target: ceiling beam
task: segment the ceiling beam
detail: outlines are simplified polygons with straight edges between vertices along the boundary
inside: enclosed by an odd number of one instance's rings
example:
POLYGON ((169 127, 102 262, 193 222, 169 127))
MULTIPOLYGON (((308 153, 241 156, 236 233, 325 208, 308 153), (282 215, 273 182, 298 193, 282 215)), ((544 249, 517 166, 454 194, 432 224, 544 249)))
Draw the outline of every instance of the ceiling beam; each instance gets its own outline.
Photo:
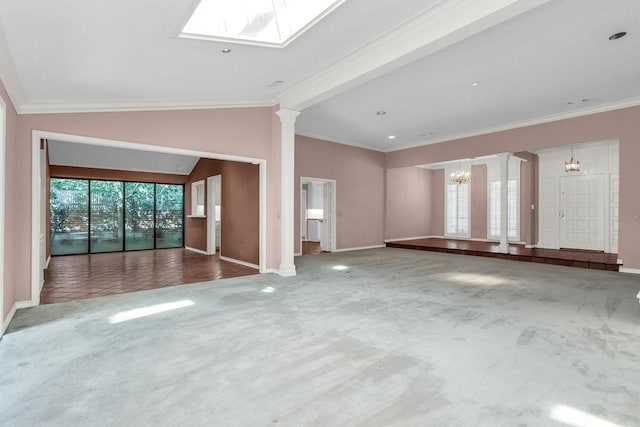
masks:
POLYGON ((386 34, 322 71, 290 87, 278 96, 279 102, 282 107, 294 109, 300 111, 345 91, 390 72, 498 24, 546 3, 551 0, 445 0, 392 30, 386 34))

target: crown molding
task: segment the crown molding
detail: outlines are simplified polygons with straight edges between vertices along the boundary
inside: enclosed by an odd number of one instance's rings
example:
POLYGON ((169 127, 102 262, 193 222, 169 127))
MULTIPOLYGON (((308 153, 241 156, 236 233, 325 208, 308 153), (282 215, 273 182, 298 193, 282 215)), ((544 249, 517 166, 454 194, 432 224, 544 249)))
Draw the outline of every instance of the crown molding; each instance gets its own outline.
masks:
POLYGON ((599 105, 569 112, 539 117, 485 128, 477 130, 454 134, 441 138, 384 150, 384 152, 393 152, 445 142, 467 138, 521 128, 547 123, 601 113, 638 106, 640 105, 640 97, 636 97, 623 100, 599 105))
POLYGON ((374 147, 368 145, 331 137, 325 136, 304 132, 300 132, 296 131, 295 134, 297 135, 324 141, 336 143, 344 145, 352 146, 357 148, 366 149, 372 151, 381 152, 385 152, 384 150, 374 147))
POLYGON ((67 113, 112 112, 148 111, 177 110, 214 109, 269 107, 277 105, 276 100, 258 100, 231 102, 199 101, 121 101, 115 102, 87 101, 35 102, 15 106, 19 114, 44 114, 67 113))

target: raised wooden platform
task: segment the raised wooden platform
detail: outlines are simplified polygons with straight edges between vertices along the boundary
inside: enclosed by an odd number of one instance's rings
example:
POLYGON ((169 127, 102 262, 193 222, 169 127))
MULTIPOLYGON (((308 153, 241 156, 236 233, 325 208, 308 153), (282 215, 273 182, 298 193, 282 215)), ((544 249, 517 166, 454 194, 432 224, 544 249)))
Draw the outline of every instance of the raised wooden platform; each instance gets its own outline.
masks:
POLYGON ((613 271, 619 271, 619 266, 616 254, 593 251, 562 249, 558 250, 548 249, 527 248, 520 244, 511 244, 508 254, 498 252, 499 243, 439 238, 420 239, 390 242, 385 243, 387 247, 421 250, 479 256, 558 265, 613 271))

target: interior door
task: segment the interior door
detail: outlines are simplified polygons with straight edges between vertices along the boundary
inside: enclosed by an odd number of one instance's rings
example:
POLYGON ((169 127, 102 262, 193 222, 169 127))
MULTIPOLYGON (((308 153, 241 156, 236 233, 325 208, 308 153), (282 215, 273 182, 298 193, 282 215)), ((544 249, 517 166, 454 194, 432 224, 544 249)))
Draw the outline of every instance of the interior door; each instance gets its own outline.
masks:
POLYGON ((321 249, 328 252, 331 251, 331 230, 332 226, 331 222, 332 220, 331 214, 332 208, 331 204, 332 198, 332 187, 330 183, 326 182, 323 185, 323 216, 320 238, 321 249))
POLYGON ((604 175, 583 175, 581 176, 567 176, 559 178, 561 190, 560 195, 560 248, 566 248, 604 251, 604 224, 605 220, 604 211, 604 175))

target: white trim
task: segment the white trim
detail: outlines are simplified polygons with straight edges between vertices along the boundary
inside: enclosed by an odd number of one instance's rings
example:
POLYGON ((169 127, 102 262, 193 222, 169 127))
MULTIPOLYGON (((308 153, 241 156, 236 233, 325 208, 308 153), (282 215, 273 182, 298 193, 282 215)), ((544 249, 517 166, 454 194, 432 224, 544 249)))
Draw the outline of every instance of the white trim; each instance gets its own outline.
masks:
POLYGON ((3 319, 2 326, 0 330, 0 338, 5 333, 17 310, 19 309, 31 307, 32 305, 31 301, 16 301, 13 305, 6 317, 3 319))
POLYGON ((149 111, 186 110, 211 109, 228 109, 243 108, 272 107, 278 104, 276 100, 271 99, 267 100, 257 100, 228 102, 210 101, 140 101, 133 100, 115 102, 105 101, 57 101, 24 103, 16 107, 18 114, 43 114, 66 113, 99 112, 116 112, 149 111))
POLYGON ((621 267, 620 269, 619 267, 619 272, 622 273, 635 274, 640 275, 640 269, 628 268, 621 267))
MULTIPOLYGON (((300 192, 304 183, 319 182, 331 184, 331 188, 332 192, 331 197, 331 206, 330 237, 331 243, 329 252, 336 252, 337 226, 337 209, 336 205, 337 201, 337 181, 334 179, 307 177, 300 176, 300 192)), ((300 250, 302 250, 302 234, 299 237, 300 250)))
POLYGON ((617 260, 617 264, 619 265, 623 265, 623 260, 619 258, 617 260))
POLYGON ((535 245, 531 245, 525 244, 525 248, 528 249, 532 249, 537 248, 537 245, 533 244, 535 245))
POLYGON ((300 132, 296 131, 296 135, 328 142, 351 146, 372 151, 381 152, 385 152, 385 150, 378 148, 370 146, 366 144, 349 141, 343 139, 319 135, 311 133, 305 132, 300 132))
MULTIPOLYGON (((222 189, 222 177, 221 173, 216 175, 207 177, 206 181, 207 215, 207 255, 214 255, 216 252, 216 245, 218 238, 216 230, 215 198, 221 199, 221 195, 216 196, 215 189, 217 183, 219 182, 222 189), (212 239, 212 231, 214 231, 214 239, 212 239)), ((220 238, 220 249, 221 251, 222 241, 220 238)))
POLYGON ((302 256, 302 253, 300 252, 296 252, 298 253, 294 253, 294 256, 302 256))
MULTIPOLYGON (((6 205, 5 201, 6 183, 6 122, 6 103, 0 95, 0 337, 9 322, 4 322, 4 305, 5 283, 4 279, 5 265, 5 211, 6 205)), ((0 39, 4 39, 1 34, 2 30, 0 27, 0 39)))
POLYGON ((50 254, 46 261, 45 265, 45 269, 48 269, 49 264, 50 264, 51 259, 51 255, 50 254))
POLYGON ((396 242, 412 240, 424 239, 433 238, 437 236, 417 236, 415 237, 393 238, 385 239, 384 241, 385 243, 390 242, 396 242))
POLYGON ((272 268, 265 268, 263 272, 262 270, 261 273, 266 274, 276 274, 280 275, 279 270, 272 268))
POLYGON ((267 272, 267 199, 268 195, 267 190, 267 162, 262 160, 259 164, 259 260, 260 272, 263 273, 267 272))
POLYGON ((413 148, 421 147, 434 144, 462 139, 516 129, 558 121, 570 119, 632 107, 640 105, 640 97, 636 97, 579 110, 567 113, 563 113, 551 115, 503 124, 471 131, 457 133, 445 137, 414 144, 409 144, 388 149, 382 151, 388 153, 413 148))
POLYGON ((260 268, 258 265, 240 260, 235 259, 220 255, 219 257, 220 259, 221 260, 241 265, 245 266, 259 270, 260 268))
POLYGON ((266 217, 267 199, 267 160, 258 158, 248 157, 187 149, 145 144, 60 133, 37 130, 32 130, 32 189, 31 230, 32 234, 31 243, 31 305, 39 305, 40 290, 39 275, 39 263, 40 255, 39 246, 40 224, 40 198, 40 182, 42 178, 39 159, 40 145, 40 138, 47 139, 62 140, 68 142, 112 147, 173 154, 178 154, 213 159, 236 161, 246 163, 258 164, 260 169, 259 188, 260 186, 259 201, 260 218, 259 223, 259 258, 261 272, 266 271, 267 249, 266 217))
POLYGON ((357 247, 337 249, 333 252, 344 252, 362 250, 375 249, 379 248, 383 248, 386 246, 383 244, 381 245, 377 245, 358 247, 357 247))
POLYGON ((205 251, 191 247, 187 246, 185 246, 184 249, 187 250, 201 254, 206 255, 210 255, 205 251))

